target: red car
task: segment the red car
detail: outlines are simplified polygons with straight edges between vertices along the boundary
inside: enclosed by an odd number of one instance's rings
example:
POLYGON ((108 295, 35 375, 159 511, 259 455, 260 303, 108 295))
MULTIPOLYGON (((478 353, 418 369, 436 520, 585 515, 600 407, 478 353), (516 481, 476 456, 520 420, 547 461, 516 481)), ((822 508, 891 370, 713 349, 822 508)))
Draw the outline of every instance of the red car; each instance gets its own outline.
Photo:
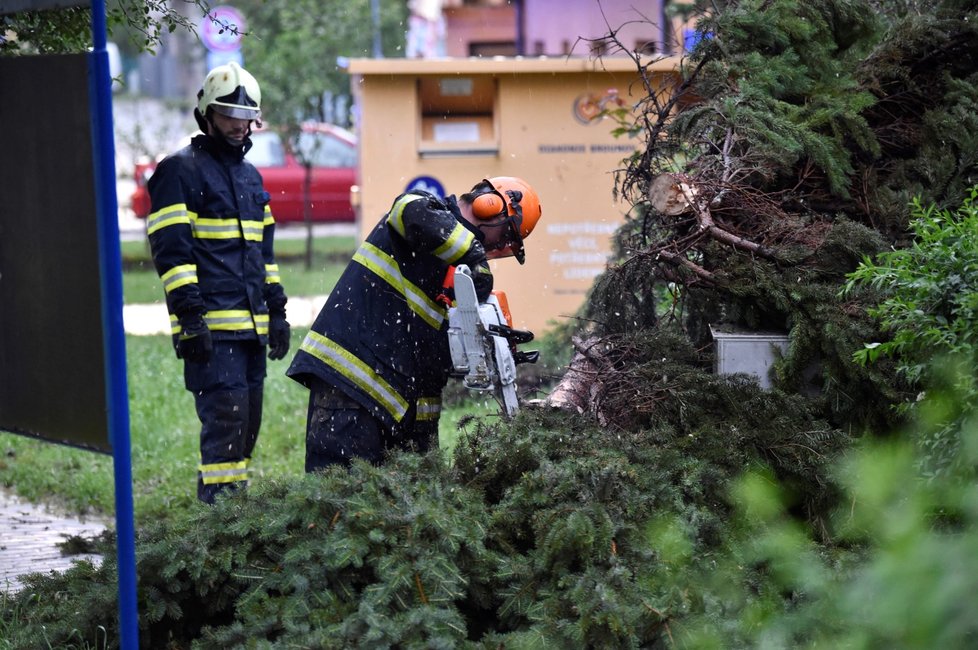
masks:
MULTIPOLYGON (((312 174, 309 196, 310 217, 312 222, 355 222, 355 213, 350 199, 356 185, 357 142, 355 136, 345 129, 325 123, 307 123, 302 125, 297 149, 307 153, 312 162, 312 174)), ((266 191, 271 195, 271 207, 277 223, 304 222, 303 193, 306 171, 284 137, 272 128, 265 127, 254 131, 251 137, 253 144, 246 157, 261 173, 266 191)), ((147 183, 155 168, 157 161, 137 163, 135 167, 136 188, 131 196, 131 207, 137 218, 145 219, 151 211, 147 183)))

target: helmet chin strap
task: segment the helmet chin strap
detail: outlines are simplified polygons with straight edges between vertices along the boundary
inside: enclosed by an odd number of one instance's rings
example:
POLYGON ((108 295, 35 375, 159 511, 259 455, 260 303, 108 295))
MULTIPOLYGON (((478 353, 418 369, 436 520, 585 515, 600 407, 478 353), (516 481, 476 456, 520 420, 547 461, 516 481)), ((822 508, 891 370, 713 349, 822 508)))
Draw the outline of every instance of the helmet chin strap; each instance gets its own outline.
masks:
POLYGON ((520 265, 525 264, 525 251, 523 247, 523 239, 521 235, 521 230, 523 218, 521 202, 522 196, 520 192, 512 190, 505 191, 510 199, 509 204, 513 211, 513 215, 507 215, 506 223, 510 227, 513 240, 513 254, 520 265))
POLYGON ((459 219, 459 221, 464 228, 472 233, 480 243, 484 241, 486 237, 485 233, 481 229, 481 225, 477 225, 472 223, 466 219, 459 219))
POLYGON ((200 112, 198 108, 195 107, 193 111, 194 117, 200 131, 206 134, 209 133, 208 121, 205 118, 200 112))

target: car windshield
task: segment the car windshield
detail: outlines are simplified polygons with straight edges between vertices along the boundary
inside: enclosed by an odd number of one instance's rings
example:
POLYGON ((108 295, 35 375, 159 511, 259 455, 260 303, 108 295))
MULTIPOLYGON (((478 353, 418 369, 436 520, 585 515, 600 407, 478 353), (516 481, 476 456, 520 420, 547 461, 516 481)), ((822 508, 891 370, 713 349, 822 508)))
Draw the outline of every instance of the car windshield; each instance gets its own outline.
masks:
POLYGON ((313 166, 337 168, 352 167, 356 166, 356 154, 355 147, 348 143, 325 133, 307 132, 302 132, 299 137, 297 150, 305 154, 313 166))
POLYGON ((280 137, 275 133, 268 130, 251 134, 252 145, 246 156, 247 160, 257 167, 277 167, 285 165, 285 153, 280 137))

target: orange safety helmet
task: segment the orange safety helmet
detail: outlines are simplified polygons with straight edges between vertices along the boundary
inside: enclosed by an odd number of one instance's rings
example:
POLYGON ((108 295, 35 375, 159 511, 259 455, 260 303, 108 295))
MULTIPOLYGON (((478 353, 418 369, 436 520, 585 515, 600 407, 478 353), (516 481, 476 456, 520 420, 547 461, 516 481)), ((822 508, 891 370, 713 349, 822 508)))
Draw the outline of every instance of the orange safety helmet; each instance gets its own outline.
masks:
POLYGON ((516 240, 517 249, 514 253, 521 265, 524 260, 522 241, 531 234, 542 215, 542 207, 538 196, 534 189, 522 179, 515 177, 502 176, 485 179, 473 188, 472 210, 475 217, 481 220, 490 220, 499 217, 506 216, 516 240))

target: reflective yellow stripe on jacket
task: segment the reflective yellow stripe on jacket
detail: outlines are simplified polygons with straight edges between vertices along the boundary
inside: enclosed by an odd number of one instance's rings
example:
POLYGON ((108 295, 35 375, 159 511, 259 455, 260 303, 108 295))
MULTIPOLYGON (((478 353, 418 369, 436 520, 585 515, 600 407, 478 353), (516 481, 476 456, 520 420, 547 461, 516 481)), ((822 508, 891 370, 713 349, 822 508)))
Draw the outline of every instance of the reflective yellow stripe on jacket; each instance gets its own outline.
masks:
POLYGON ((242 220, 241 223, 242 232, 245 239, 251 241, 260 242, 263 240, 264 230, 264 224, 260 221, 250 221, 242 220))
POLYGON ((186 204, 175 204, 166 207, 150 215, 147 222, 147 234, 152 234, 166 227, 181 224, 187 224, 191 225, 194 237, 200 239, 234 239, 242 237, 248 241, 263 242, 264 227, 274 223, 270 208, 266 205, 264 221, 242 220, 235 218, 218 218, 200 217, 195 213, 187 210, 186 204))
POLYGON ((474 235, 468 230, 460 224, 457 224, 448 238, 443 244, 434 251, 434 254, 450 265, 454 264, 466 254, 472 246, 474 241, 474 235))
POLYGON ((265 264, 265 283, 268 284, 281 283, 281 278, 278 264, 265 264))
POLYGON ((180 287, 189 284, 194 284, 198 282, 197 269, 196 264, 189 264, 175 266, 161 276, 164 289, 167 294, 180 287))
POLYGON ((263 238, 264 228, 263 222, 242 220, 235 218, 212 218, 198 217, 192 221, 194 237, 200 239, 233 239, 243 237, 247 240, 261 242, 263 238))
POLYGON ((416 415, 416 420, 421 421, 437 421, 440 417, 441 405, 441 401, 440 397, 424 397, 417 400, 416 415))
POLYGON ((365 241, 354 255, 353 260, 357 262, 385 281, 400 294, 404 297, 409 307, 413 311, 436 330, 440 328, 445 319, 445 308, 432 300, 419 288, 408 280, 402 275, 396 260, 379 248, 365 241))
POLYGON ((318 359, 335 370, 365 392, 388 412, 398 422, 402 420, 409 406, 407 401, 387 382, 364 362, 332 340, 314 331, 310 330, 299 348, 318 359))
POLYGON ((147 234, 150 235, 161 229, 172 225, 183 224, 190 224, 192 219, 196 219, 196 214, 187 210, 186 204, 175 204, 165 207, 150 215, 147 219, 147 234))
MULTIPOLYGON (((466 254, 473 245, 476 236, 458 222, 444 243, 431 252, 450 265, 454 264, 466 254)), ((403 216, 404 211, 408 204, 416 200, 425 198, 419 195, 407 194, 396 201, 388 215, 388 223, 402 237, 407 237, 403 216)))
POLYGON ((403 221, 403 211, 408 204, 416 200, 425 198, 419 195, 407 194, 396 201, 391 210, 388 216, 389 223, 402 237, 406 237, 406 233, 403 221))
MULTIPOLYGON (((269 318, 268 314, 253 314, 247 310, 215 310, 204 313, 204 319, 209 329, 213 331, 235 331, 255 329, 259 335, 268 335, 269 318)), ((181 333, 181 326, 175 313, 170 315, 171 333, 176 334, 181 333)))

